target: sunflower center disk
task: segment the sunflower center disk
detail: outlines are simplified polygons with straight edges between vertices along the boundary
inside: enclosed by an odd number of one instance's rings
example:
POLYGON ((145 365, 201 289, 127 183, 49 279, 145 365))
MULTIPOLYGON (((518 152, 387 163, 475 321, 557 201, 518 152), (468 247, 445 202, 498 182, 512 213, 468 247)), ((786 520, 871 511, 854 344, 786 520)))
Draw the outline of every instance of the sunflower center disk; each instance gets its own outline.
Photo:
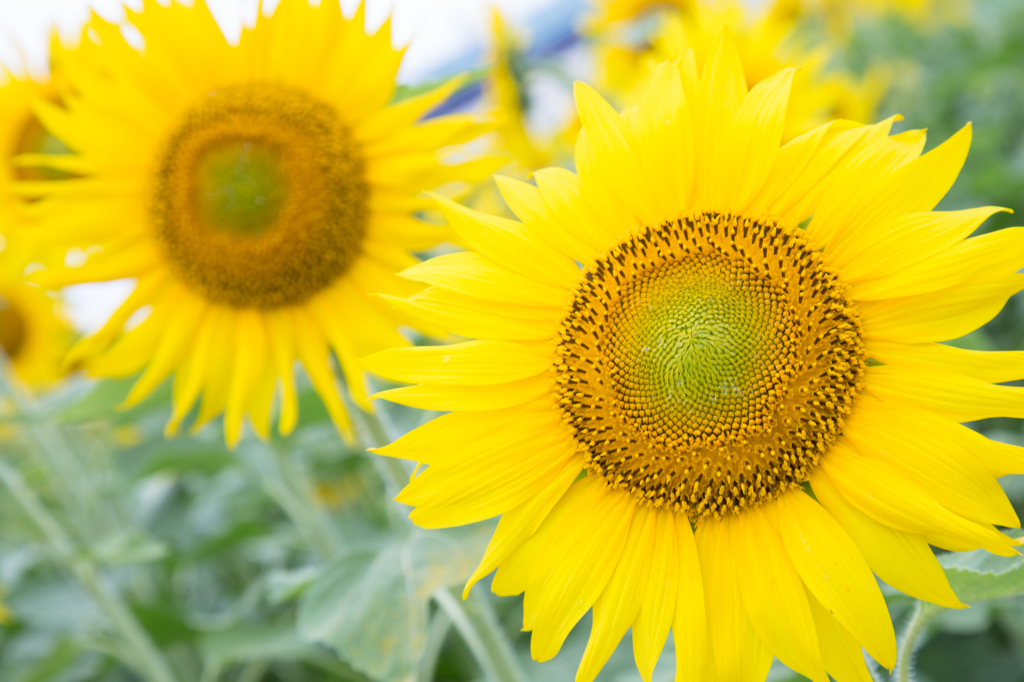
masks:
POLYGON ((22 313, 7 301, 0 298, 0 339, 0 346, 6 354, 9 359, 13 360, 17 358, 25 346, 27 335, 26 321, 22 313))
POLYGON ((209 300, 238 307, 271 308, 301 302, 332 283, 345 272, 360 253, 367 223, 369 192, 362 159, 348 129, 332 107, 303 92, 275 84, 257 83, 216 90, 187 112, 163 152, 151 212, 163 245, 183 280, 209 300))
POLYGON ((560 330, 556 376, 561 410, 587 457, 588 469, 650 504, 685 512, 693 519, 735 511, 768 500, 806 480, 822 454, 841 432, 843 415, 849 412, 864 366, 857 316, 846 302, 842 287, 801 238, 788 233, 774 224, 733 216, 702 213, 692 218, 645 230, 589 266, 560 330))

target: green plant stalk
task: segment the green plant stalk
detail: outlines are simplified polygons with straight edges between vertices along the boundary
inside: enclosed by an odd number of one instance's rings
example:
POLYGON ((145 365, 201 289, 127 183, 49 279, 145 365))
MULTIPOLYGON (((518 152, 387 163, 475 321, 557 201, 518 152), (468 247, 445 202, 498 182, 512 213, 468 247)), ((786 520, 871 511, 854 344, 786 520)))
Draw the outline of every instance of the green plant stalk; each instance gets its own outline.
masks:
POLYGON ((443 609, 438 609, 431 619, 417 673, 416 682, 434 682, 437 665, 444 642, 451 628, 452 622, 443 609))
POLYGON ((266 492, 288 515, 304 537, 308 545, 322 557, 326 559, 331 557, 341 550, 340 540, 331 528, 331 523, 324 510, 315 504, 308 478, 287 453, 282 453, 278 448, 272 446, 262 449, 264 454, 270 454, 271 466, 258 466, 261 481, 266 492))
POLYGON ((452 594, 449 589, 438 589, 433 596, 435 600, 451 620, 484 672, 485 677, 493 682, 528 682, 519 666, 510 643, 497 621, 489 604, 478 592, 471 592, 470 597, 464 602, 452 594))
MULTIPOLYGON (((398 494, 409 482, 409 473, 402 462, 391 457, 377 456, 374 460, 375 465, 384 483, 388 496, 394 499, 398 494)), ((377 412, 366 412, 362 410, 358 410, 359 419, 367 433, 362 434, 362 446, 366 449, 380 447, 390 443, 394 439, 388 428, 377 412)))
POLYGON ((60 562, 75 577, 111 620, 118 631, 135 654, 134 664, 150 682, 176 682, 175 676, 162 654, 131 611, 116 593, 101 580, 97 566, 85 556, 77 552, 69 534, 58 521, 43 505, 19 472, 0 459, 0 479, 25 511, 46 537, 60 562))
POLYGON ((906 626, 900 643, 897 661, 897 682, 912 682, 915 678, 913 665, 917 649, 920 645, 921 636, 925 633, 930 622, 942 611, 942 607, 926 602, 918 601, 912 614, 906 626))

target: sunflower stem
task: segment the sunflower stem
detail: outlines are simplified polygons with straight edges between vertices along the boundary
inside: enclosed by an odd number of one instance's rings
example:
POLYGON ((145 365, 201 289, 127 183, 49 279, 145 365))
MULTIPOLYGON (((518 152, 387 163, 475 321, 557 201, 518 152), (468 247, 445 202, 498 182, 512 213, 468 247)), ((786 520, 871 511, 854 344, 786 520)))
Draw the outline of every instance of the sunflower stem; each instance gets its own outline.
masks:
POLYGON ((289 454, 272 445, 255 445, 254 457, 249 458, 257 472, 264 490, 290 518, 310 548, 322 558, 328 559, 336 555, 341 549, 341 544, 337 535, 332 529, 330 520, 324 511, 314 501, 314 497, 306 475, 289 454))
POLYGON ((416 682, 434 682, 437 665, 443 645, 452 625, 451 619, 443 609, 438 609, 431 619, 418 668, 416 682))
POLYGON ((942 611, 942 607, 926 602, 918 601, 904 631, 900 644, 897 662, 897 682, 911 682, 915 679, 914 664, 917 648, 924 643, 919 641, 932 620, 942 611))
POLYGON ((467 645, 483 671, 486 678, 492 682, 528 682, 517 661, 511 644, 502 630, 490 605, 478 591, 472 591, 468 599, 463 602, 448 589, 440 589, 434 592, 434 599, 451 620, 467 645))
MULTIPOLYGON (((364 449, 376 448, 388 444, 394 440, 393 429, 379 411, 371 412, 359 410, 358 414, 365 431, 361 438, 361 444, 364 449)), ((409 482, 409 473, 405 466, 402 462, 391 457, 381 456, 376 456, 373 461, 384 484, 389 497, 394 499, 409 482)))
POLYGON ((68 572, 74 576, 105 613, 135 654, 134 659, 130 663, 151 682, 177 682, 173 672, 161 653, 147 633, 118 594, 101 579, 98 568, 85 554, 77 551, 70 534, 45 507, 19 472, 0 459, 0 479, 27 514, 44 534, 58 559, 68 572))

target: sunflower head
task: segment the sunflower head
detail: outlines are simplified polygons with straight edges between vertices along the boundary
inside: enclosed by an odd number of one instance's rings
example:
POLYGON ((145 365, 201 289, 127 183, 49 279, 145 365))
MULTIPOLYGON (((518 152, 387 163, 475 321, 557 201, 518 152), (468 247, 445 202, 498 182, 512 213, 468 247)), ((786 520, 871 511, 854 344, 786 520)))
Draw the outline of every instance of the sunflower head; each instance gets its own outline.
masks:
POLYGON ((417 262, 410 252, 431 247, 449 233, 415 217, 431 205, 418 193, 442 186, 450 190, 479 181, 498 164, 489 157, 448 163, 448 148, 474 139, 485 127, 473 116, 422 117, 457 88, 459 80, 418 96, 394 103, 395 77, 403 52, 392 47, 389 22, 368 35, 362 6, 347 19, 336 2, 284 0, 265 13, 232 44, 223 35, 204 3, 162 5, 149 0, 127 16, 146 44, 143 53, 125 41, 119 27, 94 17, 80 47, 55 54, 68 82, 66 108, 40 103, 42 121, 75 152, 55 159, 35 157, 39 166, 73 168, 81 177, 70 181, 25 183, 22 191, 38 195, 39 234, 64 249, 75 246, 90 255, 78 268, 54 268, 35 277, 47 287, 128 277, 137 279, 137 288, 101 330, 76 345, 68 361, 83 361, 94 376, 127 376, 143 371, 126 402, 136 404, 171 374, 174 378, 174 412, 167 431, 173 434, 201 397, 195 428, 224 411, 227 441, 238 441, 247 414, 258 434, 266 437, 276 393, 281 432, 288 433, 298 420, 293 364, 300 361, 344 436, 351 436, 347 407, 336 386, 335 358, 353 402, 368 410, 364 375, 355 362, 359 355, 406 342, 396 329, 406 319, 370 293, 409 295, 419 288, 395 277, 394 272, 417 262), (130 328, 125 325, 142 307, 152 310, 142 323, 130 328))
POLYGON ((670 629, 676 642, 677 679, 763 681, 774 657, 814 681, 869 679, 861 648, 887 668, 895 664, 896 637, 875 576, 914 597, 962 608, 929 546, 1015 555, 1017 542, 995 528, 1020 524, 995 477, 1024 469, 1024 450, 987 440, 961 423, 996 416, 1024 417, 1024 389, 995 384, 1024 377, 1024 353, 974 353, 935 343, 959 337, 991 319, 1023 284, 1024 228, 967 238, 997 207, 935 212, 967 157, 970 125, 923 156, 923 131, 889 135, 894 118, 872 126, 837 120, 783 143, 794 71, 783 69, 749 88, 740 53, 728 28, 716 33, 702 69, 691 49, 656 67, 632 107, 620 114, 585 84, 575 88, 581 126, 575 157, 577 172, 549 168, 535 172, 536 185, 498 178, 502 195, 520 222, 491 216, 442 200, 442 209, 472 251, 437 257, 402 273, 427 288, 393 304, 474 341, 447 346, 387 350, 364 359, 367 369, 411 385, 379 394, 401 404, 448 412, 379 451, 428 464, 398 496, 421 526, 442 527, 502 517, 470 585, 496 569, 491 588, 500 595, 525 592, 524 622, 536 660, 553 658, 575 624, 592 607, 593 628, 576 680, 592 681, 628 629, 642 678, 649 680, 670 629))

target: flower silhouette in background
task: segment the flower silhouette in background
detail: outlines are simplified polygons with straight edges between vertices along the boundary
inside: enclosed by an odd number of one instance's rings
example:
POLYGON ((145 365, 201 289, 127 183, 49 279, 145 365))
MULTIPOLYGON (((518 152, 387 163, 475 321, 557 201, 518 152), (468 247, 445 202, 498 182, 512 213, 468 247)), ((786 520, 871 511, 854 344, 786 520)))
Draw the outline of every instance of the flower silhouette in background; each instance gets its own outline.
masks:
POLYGON ((36 168, 25 165, 44 156, 63 153, 68 149, 45 131, 32 111, 32 101, 38 98, 55 99, 57 89, 52 83, 42 84, 25 77, 17 77, 5 72, 5 81, 0 87, 0 157, 0 233, 3 247, 0 251, 0 344, 18 378, 29 387, 45 387, 62 376, 62 360, 73 339, 59 300, 24 282, 23 273, 29 265, 62 261, 63 256, 44 244, 33 245, 31 237, 34 229, 32 204, 14 193, 15 182, 28 183, 39 180, 52 180, 65 177, 63 173, 45 168, 36 168))
POLYGON ((778 0, 761 16, 754 16, 738 0, 716 0, 715 2, 683 3, 675 10, 649 4, 635 9, 661 8, 656 26, 650 36, 639 42, 624 34, 638 29, 620 20, 634 17, 619 10, 612 15, 619 21, 594 21, 592 25, 598 52, 599 84, 613 97, 628 104, 638 104, 643 82, 660 63, 689 48, 694 51, 698 69, 702 68, 709 56, 713 39, 722 26, 728 25, 734 32, 748 87, 753 86, 785 67, 796 67, 784 136, 785 141, 834 119, 847 119, 863 123, 872 120, 875 106, 883 90, 884 78, 875 72, 857 83, 850 75, 829 68, 833 49, 823 43, 813 47, 804 44, 796 34, 797 25, 802 16, 799 5, 792 0, 778 0))
POLYGON ((126 401, 136 405, 173 372, 174 412, 166 430, 172 434, 202 395, 194 430, 224 411, 226 441, 237 443, 247 414, 258 434, 268 436, 274 392, 280 392, 279 431, 287 435, 296 425, 298 408, 292 364, 300 360, 341 433, 351 436, 349 418, 330 363, 333 350, 354 403, 368 410, 364 378, 355 358, 407 342, 396 330, 401 318, 367 292, 409 295, 419 288, 393 275, 418 261, 408 252, 430 247, 448 233, 413 216, 429 204, 418 192, 453 182, 479 182, 497 165, 489 157, 442 164, 443 148, 473 139, 484 129, 470 114, 419 120, 458 86, 458 81, 391 105, 402 51, 392 48, 389 23, 368 36, 362 7, 348 20, 333 1, 313 8, 304 0, 283 0, 270 16, 263 16, 230 45, 201 0, 192 7, 146 2, 141 12, 127 15, 145 49, 128 43, 119 27, 94 17, 81 47, 54 55, 68 82, 65 109, 42 101, 37 109, 48 130, 75 152, 48 164, 79 175, 76 179, 29 184, 24 190, 38 195, 38 238, 91 253, 85 264, 38 273, 36 281, 48 287, 132 277, 138 286, 102 328, 72 348, 69 361, 84 362, 93 377, 125 377, 145 369, 126 401))
POLYGON ((874 574, 905 594, 952 608, 961 607, 929 545, 1013 556, 1017 542, 993 527, 1020 525, 995 477, 1024 470, 1024 449, 988 440, 960 423, 996 416, 1024 417, 1024 389, 995 385, 1024 376, 1022 353, 974 353, 935 343, 962 336, 992 318, 1023 284, 1024 227, 968 238, 997 207, 934 213, 964 163, 972 135, 969 125, 925 155, 923 130, 889 135, 894 118, 871 126, 836 120, 783 144, 793 69, 782 70, 749 89, 737 43, 726 27, 716 35, 702 69, 690 49, 654 69, 636 106, 619 114, 589 86, 576 86, 581 128, 575 155, 578 174, 558 168, 535 172, 536 185, 501 179, 502 195, 521 222, 494 217, 439 200, 452 225, 474 251, 436 257, 402 274, 428 288, 394 305, 474 341, 448 346, 388 350, 365 359, 365 368, 410 385, 379 394, 392 402, 447 413, 378 452, 428 465, 399 495, 419 525, 437 529, 502 516, 488 549, 466 589, 497 568, 492 589, 501 596, 525 593, 524 618, 535 660, 551 659, 582 616, 593 607, 593 628, 576 680, 590 682, 631 627, 638 670, 648 681, 671 628, 680 680, 764 680, 773 657, 816 682, 870 680, 860 647, 890 670, 897 655, 892 623, 874 574))

